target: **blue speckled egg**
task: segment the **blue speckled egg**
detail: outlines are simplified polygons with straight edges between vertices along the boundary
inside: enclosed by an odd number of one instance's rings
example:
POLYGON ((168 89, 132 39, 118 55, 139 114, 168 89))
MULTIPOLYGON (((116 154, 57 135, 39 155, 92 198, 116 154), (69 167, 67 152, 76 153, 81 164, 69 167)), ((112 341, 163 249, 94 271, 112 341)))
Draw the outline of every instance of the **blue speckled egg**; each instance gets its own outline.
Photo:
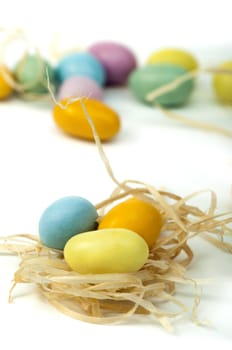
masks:
POLYGON ((39 223, 39 234, 42 245, 43 244, 46 246, 57 249, 63 249, 67 241, 73 236, 79 233, 88 231, 95 230, 97 226, 96 220, 98 216, 96 209, 89 201, 84 198, 75 196, 68 196, 60 199, 51 204, 44 212, 41 217, 39 223))
POLYGON ((104 85, 106 79, 106 75, 105 70, 102 64, 92 55, 86 52, 81 52, 79 53, 74 53, 67 56, 62 59, 58 64, 56 68, 56 77, 59 83, 62 83, 66 79, 73 76, 86 76, 96 81, 100 85, 104 85))

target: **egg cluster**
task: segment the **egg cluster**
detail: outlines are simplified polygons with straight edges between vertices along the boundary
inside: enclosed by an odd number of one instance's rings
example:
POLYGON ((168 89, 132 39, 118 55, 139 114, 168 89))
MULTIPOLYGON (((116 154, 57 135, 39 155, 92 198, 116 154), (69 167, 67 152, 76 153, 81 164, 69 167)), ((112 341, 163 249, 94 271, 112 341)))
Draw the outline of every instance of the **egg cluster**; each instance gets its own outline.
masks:
POLYGON ((108 211, 103 217, 99 217, 96 208, 87 200, 81 197, 72 196, 62 198, 54 202, 45 210, 40 219, 39 226, 39 232, 41 243, 46 246, 55 249, 63 250, 65 259, 70 268, 77 272, 84 274, 89 273, 123 273, 134 272, 142 268, 148 258, 149 250, 154 244, 160 234, 162 225, 162 217, 158 209, 151 204, 139 199, 133 197, 118 204, 108 211))
MULTIPOLYGON (((51 85, 54 87, 57 99, 66 107, 55 106, 53 110, 54 121, 63 132, 82 139, 94 140, 91 128, 80 105, 79 101, 68 103, 71 98, 86 96, 85 106, 93 121, 97 132, 102 141, 107 141, 116 136, 120 129, 120 118, 117 112, 102 102, 104 95, 103 88, 109 86, 119 86, 127 84, 136 98, 147 104, 158 104, 165 107, 174 107, 183 105, 187 102, 194 88, 194 78, 187 79, 170 91, 164 93, 152 99, 147 98, 148 94, 172 82, 190 72, 195 71, 199 68, 197 60, 188 52, 178 49, 165 49, 152 53, 143 67, 138 67, 135 56, 131 50, 123 45, 112 42, 101 42, 91 45, 85 52, 76 52, 67 55, 60 60, 54 68, 50 63, 39 55, 27 54, 18 62, 13 72, 6 67, 0 65, 0 99, 5 99, 12 94, 13 88, 6 77, 16 81, 23 89, 24 93, 39 95, 48 93, 47 72, 51 85)), ((232 69, 232 60, 222 64, 219 68, 224 71, 213 75, 213 84, 215 92, 219 100, 224 103, 232 104, 232 75, 227 72, 232 69)))
MULTIPOLYGON (((17 83, 22 87, 24 92, 30 94, 40 95, 48 92, 48 88, 47 73, 49 77, 50 84, 54 87, 58 101, 65 105, 67 100, 74 97, 87 97, 85 105, 94 123, 97 132, 101 140, 105 141, 114 137, 120 129, 120 118, 117 113, 101 101, 103 98, 103 86, 117 86, 126 84, 129 75, 135 68, 137 64, 134 54, 129 49, 122 45, 117 43, 103 42, 91 46, 84 52, 75 52, 64 57, 57 63, 56 67, 52 67, 50 63, 39 55, 27 54, 17 63, 13 73, 5 72, 12 75, 17 83)), ((66 108, 55 107, 53 112, 54 120, 58 126, 65 132, 72 135, 83 139, 94 140, 90 126, 85 117, 82 109, 78 103, 67 104, 66 108)), ((3 99, 9 96, 13 90, 2 74, 0 77, 0 98, 3 99)))

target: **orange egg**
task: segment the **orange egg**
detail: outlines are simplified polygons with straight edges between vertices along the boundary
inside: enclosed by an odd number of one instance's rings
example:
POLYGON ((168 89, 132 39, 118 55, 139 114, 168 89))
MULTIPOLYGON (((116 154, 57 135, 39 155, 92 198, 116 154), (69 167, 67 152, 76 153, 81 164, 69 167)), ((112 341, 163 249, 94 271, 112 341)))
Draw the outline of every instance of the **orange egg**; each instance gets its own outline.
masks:
POLYGON ((151 248, 159 236, 161 231, 162 223, 162 217, 158 209, 151 204, 136 198, 131 198, 119 204, 114 207, 101 219, 99 224, 98 229, 115 228, 122 228, 131 230, 141 235, 151 248))
POLYGON ((4 74, 4 72, 9 75, 11 76, 11 75, 10 71, 5 67, 6 66, 0 65, 0 100, 6 99, 8 97, 12 94, 13 90, 12 88, 6 80, 4 74))
MULTIPOLYGON (((68 105, 67 104, 67 108, 63 109, 58 105, 54 106, 53 115, 55 123, 64 131, 69 134, 80 138, 94 141, 92 130, 86 117, 81 104, 80 101, 76 101, 68 105)), ((120 128, 120 119, 117 113, 103 103, 99 101, 91 99, 88 99, 83 101, 83 102, 88 113, 93 122, 98 135, 102 141, 108 140, 114 137, 118 132, 120 128)), ((68 100, 65 100, 61 103, 65 105, 68 100)))

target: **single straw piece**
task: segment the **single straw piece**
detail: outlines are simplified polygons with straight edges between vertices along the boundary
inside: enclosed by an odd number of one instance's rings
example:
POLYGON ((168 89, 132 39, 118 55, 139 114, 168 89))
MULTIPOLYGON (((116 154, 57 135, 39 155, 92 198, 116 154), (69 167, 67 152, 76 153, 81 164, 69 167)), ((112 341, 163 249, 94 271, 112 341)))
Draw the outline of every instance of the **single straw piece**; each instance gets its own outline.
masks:
POLYGON ((157 104, 154 106, 156 107, 168 118, 181 123, 190 127, 203 130, 209 132, 214 132, 222 135, 228 137, 232 137, 232 131, 228 129, 209 123, 198 121, 191 119, 188 118, 178 113, 176 113, 170 110, 168 110, 157 104))
POLYGON ((147 94, 146 99, 149 103, 153 101, 158 97, 167 93, 175 89, 180 85, 189 80, 194 78, 200 74, 202 73, 217 74, 232 74, 232 70, 230 69, 225 69, 212 67, 210 68, 204 68, 191 71, 190 71, 185 74, 184 74, 173 81, 164 85, 159 88, 152 91, 147 94))
POLYGON ((191 79, 197 76, 202 73, 217 74, 232 74, 232 70, 226 69, 216 68, 212 67, 212 68, 199 69, 197 70, 188 72, 175 80, 169 83, 164 85, 159 88, 152 91, 147 94, 146 99, 149 103, 150 102, 154 101, 154 107, 156 107, 166 116, 171 119, 194 128, 200 129, 205 131, 218 133, 224 136, 232 137, 232 131, 222 127, 209 123, 198 121, 193 120, 188 118, 184 116, 171 111, 161 106, 157 103, 155 101, 156 98, 165 94, 175 89, 186 81, 191 79))
POLYGON ((186 72, 188 73, 184 74, 173 81, 160 87, 159 88, 152 91, 147 94, 146 99, 148 102, 152 102, 153 101, 158 97, 163 95, 175 89, 182 84, 187 81, 197 76, 202 71, 200 70, 193 70, 195 71, 186 72))

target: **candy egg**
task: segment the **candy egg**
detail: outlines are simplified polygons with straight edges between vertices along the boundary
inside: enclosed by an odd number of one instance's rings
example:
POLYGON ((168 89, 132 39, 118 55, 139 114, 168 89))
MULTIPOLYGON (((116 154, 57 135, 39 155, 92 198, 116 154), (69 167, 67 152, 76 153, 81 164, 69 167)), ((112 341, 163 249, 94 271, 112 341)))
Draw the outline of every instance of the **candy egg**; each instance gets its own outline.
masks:
POLYGON ((47 79, 46 70, 48 71, 49 79, 51 84, 55 83, 54 76, 54 71, 50 64, 45 60, 38 55, 33 55, 27 54, 19 61, 15 69, 15 75, 17 82, 25 86, 25 91, 32 93, 39 94, 48 92, 48 83, 47 79))
POLYGON ((163 49, 154 53, 150 55, 147 61, 148 64, 165 63, 176 64, 181 66, 187 70, 196 70, 198 67, 198 63, 194 56, 184 50, 172 48, 168 49, 163 49))
POLYGON ((137 234, 129 230, 123 229, 108 229, 104 230, 101 230, 83 233, 72 237, 66 244, 64 250, 64 258, 71 269, 82 274, 92 274, 115 273, 128 273, 137 271, 142 268, 148 257, 148 247, 143 238, 137 234))
MULTIPOLYGON (((228 104, 232 104, 232 74, 229 74, 225 72, 226 73, 219 73, 214 75, 213 80, 213 86, 216 94, 219 100, 223 103, 228 104)), ((231 71, 232 71, 232 61, 227 61, 220 65, 218 68, 226 70, 227 69, 231 71)))
POLYGON ((58 100, 63 100, 67 98, 74 97, 83 97, 83 96, 92 98, 93 99, 99 100, 103 99, 103 91, 101 87, 96 83, 96 81, 91 79, 91 78, 83 76, 72 76, 64 81, 59 88, 58 93, 58 97, 57 95, 58 100))
POLYGON ((142 236, 147 243, 150 248, 154 243, 158 237, 159 237, 162 225, 162 217, 158 209, 151 204, 136 198, 131 198, 113 207, 109 212, 104 215, 100 221, 98 229, 119 228, 123 228, 131 230, 142 236))
MULTIPOLYGON (((55 123, 64 131, 69 134, 80 138, 94 141, 92 130, 86 117, 81 104, 79 101, 75 101, 67 106, 67 108, 63 109, 56 105, 53 110, 53 115, 55 123)), ((83 101, 86 109, 93 122, 97 132, 101 140, 104 141, 113 138, 118 132, 120 128, 120 119, 117 113, 107 106, 101 102, 96 100, 88 99, 83 101)), ((61 102, 65 105, 66 101, 65 100, 61 102)))
POLYGON ((146 98, 147 94, 158 88, 171 82, 185 74, 186 74, 187 70, 182 67, 178 65, 170 64, 153 64, 145 66, 134 71, 130 76, 129 81, 129 85, 132 91, 137 98, 143 102, 151 104, 157 103, 164 106, 171 107, 179 106, 185 104, 189 98, 194 86, 194 83, 192 79, 186 81, 181 84, 173 90, 162 95, 157 97, 154 101, 148 102, 146 98))
POLYGON ((60 83, 69 77, 78 75, 81 76, 86 76, 96 81, 100 85, 104 85, 106 76, 105 75, 105 71, 102 65, 94 56, 89 53, 85 52, 82 52, 71 54, 63 58, 58 64, 56 68, 56 75, 57 79, 60 83))
POLYGON ((1 65, 0 66, 0 100, 6 99, 8 97, 12 94, 13 90, 12 88, 6 80, 4 74, 4 72, 11 77, 11 74, 9 70, 5 66, 1 65))
POLYGON ((106 73, 106 81, 108 85, 122 85, 126 83, 129 75, 136 67, 136 60, 134 55, 131 50, 124 46, 118 43, 108 42, 100 42, 93 45, 89 48, 89 52, 92 54, 101 62, 105 69, 106 73))
POLYGON ((84 232, 89 230, 93 230, 97 228, 96 220, 98 216, 97 212, 95 208, 89 201, 84 198, 75 196, 68 196, 60 199, 51 204, 44 212, 41 217, 39 223, 39 234, 41 242, 46 246, 57 249, 63 249, 67 241, 73 236, 79 233, 84 232))

